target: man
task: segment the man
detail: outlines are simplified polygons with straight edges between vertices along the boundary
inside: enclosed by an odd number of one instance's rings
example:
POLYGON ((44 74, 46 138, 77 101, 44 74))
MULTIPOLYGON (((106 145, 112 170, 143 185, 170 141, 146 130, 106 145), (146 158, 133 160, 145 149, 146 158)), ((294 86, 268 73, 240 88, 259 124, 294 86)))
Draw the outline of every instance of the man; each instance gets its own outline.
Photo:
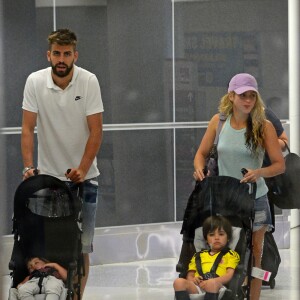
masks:
POLYGON ((47 58, 51 66, 30 74, 25 84, 23 103, 23 115, 21 145, 24 168, 23 173, 24 179, 34 175, 35 168, 42 174, 47 174, 65 181, 72 188, 73 184, 83 183, 83 233, 82 237, 85 272, 81 285, 83 293, 86 284, 89 271, 89 253, 93 252, 92 245, 94 232, 97 203, 98 182, 97 178, 99 174, 96 157, 102 143, 102 118, 103 106, 99 84, 95 75, 75 65, 78 58, 78 53, 76 49, 77 39, 76 34, 67 29, 60 29, 51 33, 48 37, 49 48, 47 52, 47 58), (33 160, 34 144, 34 131, 37 125, 38 149, 38 163, 36 167, 33 160))

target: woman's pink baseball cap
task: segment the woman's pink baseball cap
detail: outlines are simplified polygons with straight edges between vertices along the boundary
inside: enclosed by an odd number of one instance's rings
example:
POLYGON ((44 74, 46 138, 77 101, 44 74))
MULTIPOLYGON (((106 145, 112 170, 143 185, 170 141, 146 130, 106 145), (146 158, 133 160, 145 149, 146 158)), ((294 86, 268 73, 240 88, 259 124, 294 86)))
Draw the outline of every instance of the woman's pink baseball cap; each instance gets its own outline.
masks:
POLYGON ((258 93, 258 85, 256 79, 251 75, 247 73, 239 73, 241 74, 237 74, 233 77, 232 78, 229 83, 228 92, 234 91, 237 94, 241 94, 247 91, 254 91, 258 93))

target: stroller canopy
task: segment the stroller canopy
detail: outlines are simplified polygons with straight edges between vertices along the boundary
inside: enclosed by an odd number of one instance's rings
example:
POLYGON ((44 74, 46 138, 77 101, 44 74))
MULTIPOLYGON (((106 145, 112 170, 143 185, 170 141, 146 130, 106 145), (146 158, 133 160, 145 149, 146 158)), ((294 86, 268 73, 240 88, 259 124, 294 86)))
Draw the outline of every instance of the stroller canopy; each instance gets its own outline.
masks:
POLYGON ((41 216, 53 218, 58 217, 64 217, 72 215, 78 212, 79 208, 78 199, 71 192, 64 182, 52 176, 46 175, 37 175, 29 178, 22 182, 16 190, 14 202, 14 217, 17 219, 24 214, 27 208, 33 213, 41 216))
POLYGON ((254 200, 255 190, 252 194, 249 190, 249 185, 245 183, 241 183, 238 179, 226 176, 215 176, 213 177, 206 177, 202 182, 197 182, 194 190, 189 199, 187 208, 184 216, 183 225, 181 233, 186 234, 192 238, 194 238, 194 232, 196 228, 200 227, 205 219, 209 216, 219 214, 230 219, 233 226, 243 226, 251 229, 251 222, 254 217, 254 200))

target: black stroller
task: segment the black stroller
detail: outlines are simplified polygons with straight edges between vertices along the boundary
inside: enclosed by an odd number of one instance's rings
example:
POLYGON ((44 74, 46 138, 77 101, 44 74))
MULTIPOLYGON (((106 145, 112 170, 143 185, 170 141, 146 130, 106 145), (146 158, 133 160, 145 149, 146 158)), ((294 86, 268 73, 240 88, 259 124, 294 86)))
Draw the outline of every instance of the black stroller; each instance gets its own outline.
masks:
MULTIPOLYGON (((27 179, 20 184, 15 193, 14 202, 13 230, 14 238, 14 242, 12 254, 9 264, 12 279, 9 300, 17 299, 17 286, 28 274, 25 262, 25 259, 31 257, 42 257, 59 264, 66 268, 68 272, 66 287, 63 294, 60 299, 73 299, 75 292, 80 300, 80 281, 83 274, 84 276, 83 259, 81 252, 81 206, 80 187, 77 192, 72 192, 63 181, 48 175, 37 175, 27 179), (78 277, 78 283, 73 285, 73 279, 75 275, 78 277)), ((37 294, 36 299, 45 299, 37 294)))
POLYGON ((176 267, 180 277, 185 277, 188 270, 188 265, 193 255, 205 247, 203 236, 201 238, 202 232, 202 224, 207 217, 214 215, 221 215, 227 218, 231 222, 233 229, 233 238, 229 246, 240 254, 240 263, 236 270, 233 278, 229 283, 226 291, 221 300, 234 300, 248 298, 250 294, 250 279, 246 287, 242 287, 245 277, 251 278, 252 236, 252 229, 254 217, 254 198, 256 185, 241 184, 237 179, 225 176, 206 177, 202 182, 197 182, 194 190, 188 200, 187 206, 185 211, 181 233, 183 236, 183 242, 181 251, 179 261, 176 267))

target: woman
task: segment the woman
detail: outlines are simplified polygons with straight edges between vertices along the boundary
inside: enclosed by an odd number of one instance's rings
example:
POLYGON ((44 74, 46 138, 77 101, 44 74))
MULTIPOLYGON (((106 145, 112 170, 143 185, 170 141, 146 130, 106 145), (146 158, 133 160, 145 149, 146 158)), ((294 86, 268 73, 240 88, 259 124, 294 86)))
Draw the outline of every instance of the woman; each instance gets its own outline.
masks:
MULTIPOLYGON (((246 183, 257 182, 257 188, 255 204, 255 217, 253 229, 253 265, 260 268, 264 236, 265 232, 272 229, 272 223, 270 209, 267 196, 268 189, 263 178, 277 176, 285 171, 285 163, 274 127, 270 122, 266 120, 263 102, 259 94, 256 80, 252 75, 245 73, 234 75, 229 84, 228 93, 222 97, 219 107, 220 113, 224 113, 227 117, 220 134, 217 147, 218 155, 218 159, 219 175, 229 176, 237 178, 246 183), (261 168, 265 152, 267 152, 271 162, 269 166, 261 168), (247 173, 243 176, 241 172, 242 167, 246 169, 247 173)), ((211 120, 199 147, 194 160, 194 178, 198 180, 203 180, 205 176, 203 172, 205 164, 205 159, 208 155, 213 145, 219 120, 219 114, 215 114, 211 120)), ((251 282, 250 300, 258 300, 260 296, 262 281, 255 277, 251 282)))

